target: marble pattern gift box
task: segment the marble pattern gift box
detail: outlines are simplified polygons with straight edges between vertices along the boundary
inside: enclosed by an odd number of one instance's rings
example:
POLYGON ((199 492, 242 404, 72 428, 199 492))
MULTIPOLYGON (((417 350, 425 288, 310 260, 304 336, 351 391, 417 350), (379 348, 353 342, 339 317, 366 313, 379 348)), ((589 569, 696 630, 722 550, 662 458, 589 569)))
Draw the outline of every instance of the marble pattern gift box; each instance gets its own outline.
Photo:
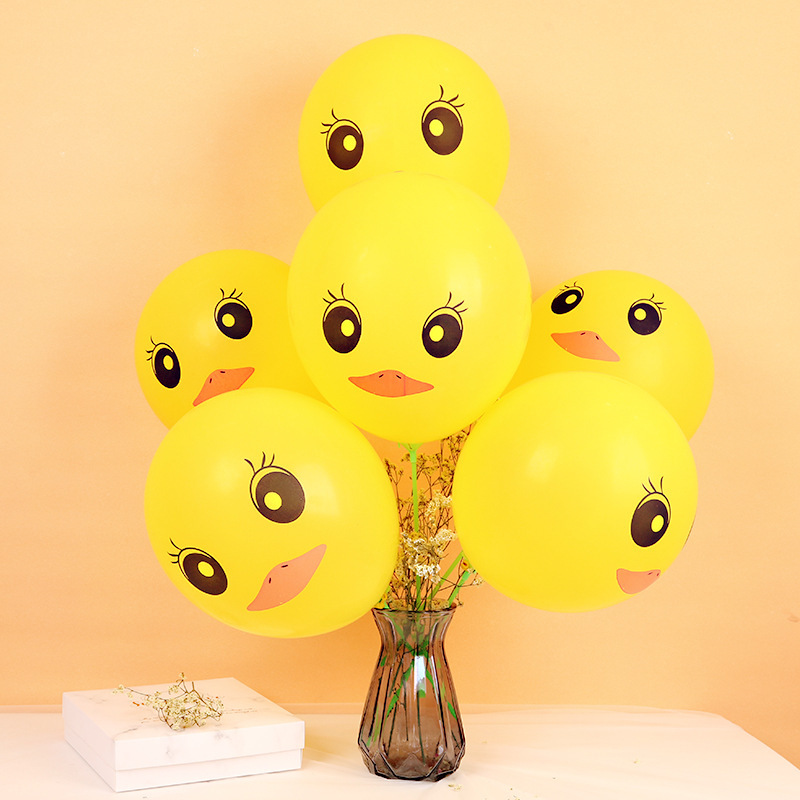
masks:
MULTIPOLYGON (((62 709, 65 739, 116 792, 296 769, 300 769, 304 744, 304 722, 233 678, 195 681, 195 688, 203 695, 220 698, 224 705, 220 720, 209 719, 201 726, 172 730, 151 707, 135 704, 127 695, 111 690, 64 692, 62 709)), ((168 686, 133 687, 135 691, 148 695, 158 691, 167 696, 168 686)))

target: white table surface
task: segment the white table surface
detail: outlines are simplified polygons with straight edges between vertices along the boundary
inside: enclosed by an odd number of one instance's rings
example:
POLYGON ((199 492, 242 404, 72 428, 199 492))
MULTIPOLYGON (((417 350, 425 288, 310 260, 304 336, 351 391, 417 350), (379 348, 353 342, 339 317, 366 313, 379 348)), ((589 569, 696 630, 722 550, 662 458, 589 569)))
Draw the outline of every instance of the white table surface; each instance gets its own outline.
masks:
POLYGON ((0 796, 5 800, 85 800, 119 798, 134 800, 295 800, 339 798, 373 800, 384 798, 445 798, 452 800, 628 800, 800 800, 800 770, 730 721, 709 713, 634 707, 571 707, 565 706, 477 707, 462 709, 467 749, 459 771, 437 782, 390 781, 368 774, 356 745, 358 713, 334 713, 326 706, 286 706, 306 721, 306 742, 302 770, 115 794, 65 741, 59 707, 0 711, 0 796))

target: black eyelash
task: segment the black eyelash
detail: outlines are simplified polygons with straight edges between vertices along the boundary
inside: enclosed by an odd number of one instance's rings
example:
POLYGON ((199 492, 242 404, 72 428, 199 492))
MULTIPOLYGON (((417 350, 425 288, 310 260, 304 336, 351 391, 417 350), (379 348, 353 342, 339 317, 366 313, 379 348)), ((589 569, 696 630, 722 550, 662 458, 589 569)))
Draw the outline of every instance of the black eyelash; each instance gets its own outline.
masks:
POLYGON ((330 297, 330 299, 327 297, 323 297, 324 302, 329 306, 333 303, 339 300, 346 300, 344 292, 344 284, 342 284, 340 288, 340 292, 341 296, 337 297, 330 289, 327 293, 330 297))
POLYGON ((460 108, 464 106, 464 103, 456 104, 455 100, 458 100, 459 96, 457 93, 452 99, 446 100, 444 98, 444 90, 442 85, 440 85, 440 96, 437 102, 444 102, 456 108, 460 108))
POLYGON ((236 293, 235 287, 230 294, 226 295, 224 290, 220 288, 222 295, 222 299, 233 299, 240 300, 243 292, 236 293))
POLYGON ((654 484, 652 479, 648 479, 647 484, 642 484, 645 491, 648 495, 653 494, 663 494, 663 484, 664 480, 663 476, 660 480, 658 489, 654 484))
POLYGON ((334 119, 330 122, 322 122, 324 130, 319 132, 323 135, 327 135, 330 131, 330 129, 338 122, 342 120, 336 116, 334 111, 332 107, 331 111, 331 115, 334 119))
MULTIPOLYGON (((150 339, 152 346, 153 344, 152 348, 146 349, 147 357, 147 362, 152 362, 155 353, 160 344, 167 344, 163 342, 156 343, 151 336, 150 339)), ((168 347, 170 345, 165 345, 168 347)))
POLYGON ((244 459, 246 463, 248 463, 253 470, 254 475, 262 469, 274 465, 275 456, 274 452, 268 465, 266 459, 266 454, 262 452, 262 460, 260 468, 256 468, 253 462, 248 459, 244 459))
POLYGON ((179 564, 179 558, 181 553, 186 549, 179 546, 170 538, 170 543, 176 552, 168 551, 167 554, 171 560, 175 564, 179 564))
POLYGON ((441 308, 449 308, 453 310, 459 314, 464 312, 469 309, 466 307, 462 308, 459 306, 463 306, 465 301, 460 301, 453 305, 451 303, 453 297, 452 292, 449 294, 447 302, 441 308))
POLYGON ((666 306, 664 305, 663 301, 659 301, 655 299, 655 295, 653 293, 649 299, 650 303, 651 302, 657 307, 661 310, 666 310, 666 306))

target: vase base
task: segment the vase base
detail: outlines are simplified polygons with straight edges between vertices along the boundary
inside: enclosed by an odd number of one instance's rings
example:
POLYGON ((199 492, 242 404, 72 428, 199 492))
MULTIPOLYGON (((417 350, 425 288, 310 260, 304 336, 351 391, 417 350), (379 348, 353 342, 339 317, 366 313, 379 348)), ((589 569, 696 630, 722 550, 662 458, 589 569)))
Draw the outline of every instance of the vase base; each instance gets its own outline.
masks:
POLYGON ((371 756, 362 753, 363 760, 370 773, 388 780, 425 781, 435 782, 453 774, 458 768, 463 754, 462 750, 456 763, 451 765, 440 764, 427 768, 423 765, 404 765, 392 767, 380 758, 376 764, 371 756))

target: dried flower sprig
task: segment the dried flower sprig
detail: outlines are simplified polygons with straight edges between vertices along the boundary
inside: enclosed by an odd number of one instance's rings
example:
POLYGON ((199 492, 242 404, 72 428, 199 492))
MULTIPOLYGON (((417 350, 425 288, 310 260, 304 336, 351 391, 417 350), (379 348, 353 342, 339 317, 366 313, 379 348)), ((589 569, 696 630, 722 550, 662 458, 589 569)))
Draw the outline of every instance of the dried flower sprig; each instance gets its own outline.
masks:
POLYGON ((135 705, 151 707, 158 713, 158 718, 174 730, 180 730, 193 726, 203 726, 208 719, 220 719, 224 706, 219 697, 211 697, 200 693, 195 687, 194 682, 188 685, 184 673, 181 672, 176 682, 168 687, 166 697, 159 691, 148 694, 120 685, 112 692, 123 693, 132 699, 135 705))
POLYGON ((421 610, 442 610, 460 602, 458 595, 463 586, 481 584, 481 578, 469 564, 461 551, 454 557, 449 546, 456 540, 451 505, 452 486, 458 457, 469 432, 467 428, 440 441, 437 450, 432 453, 418 452, 416 446, 408 446, 398 465, 386 458, 385 463, 397 500, 400 525, 400 544, 397 563, 382 604, 391 609, 421 610), (411 491, 407 488, 410 477, 411 491))

